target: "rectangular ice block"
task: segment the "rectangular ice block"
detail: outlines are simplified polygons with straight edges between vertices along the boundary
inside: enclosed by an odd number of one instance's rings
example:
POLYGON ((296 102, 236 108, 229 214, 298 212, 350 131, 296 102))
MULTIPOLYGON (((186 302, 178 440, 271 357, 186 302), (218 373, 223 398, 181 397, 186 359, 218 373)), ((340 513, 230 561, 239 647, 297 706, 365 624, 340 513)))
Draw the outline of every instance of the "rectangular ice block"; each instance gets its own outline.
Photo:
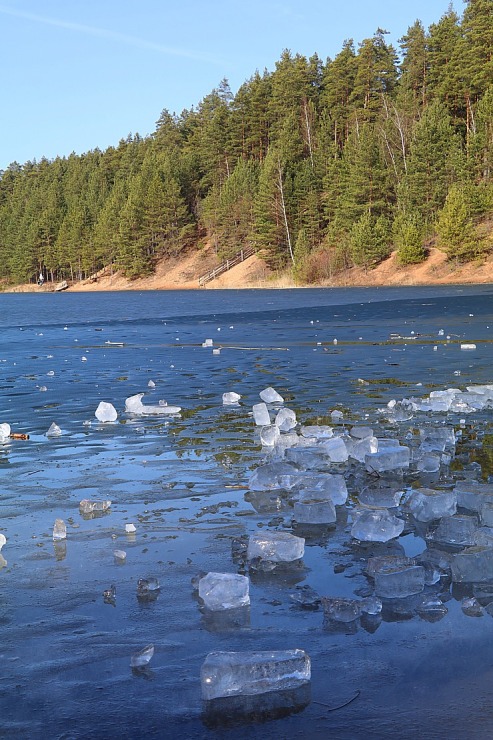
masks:
POLYGON ((310 658, 302 649, 279 651, 214 652, 207 655, 201 669, 202 698, 206 700, 243 694, 248 695, 295 688, 310 680, 311 674, 310 658))

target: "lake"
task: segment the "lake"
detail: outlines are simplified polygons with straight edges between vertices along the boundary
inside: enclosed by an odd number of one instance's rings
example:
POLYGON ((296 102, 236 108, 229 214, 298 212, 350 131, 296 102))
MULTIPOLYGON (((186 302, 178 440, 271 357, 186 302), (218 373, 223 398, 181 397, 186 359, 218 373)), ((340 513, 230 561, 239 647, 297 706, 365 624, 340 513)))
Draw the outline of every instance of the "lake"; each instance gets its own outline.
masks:
POLYGON ((463 611, 463 600, 479 594, 473 585, 442 581, 425 587, 425 593, 441 599, 446 611, 436 622, 411 611, 386 608, 372 624, 328 625, 321 607, 301 608, 291 597, 308 585, 320 596, 358 599, 373 588, 364 569, 369 556, 396 551, 414 558, 426 549, 428 532, 407 518, 403 534, 387 546, 363 546, 350 535, 361 486, 376 480, 353 461, 331 464, 326 470, 345 476, 350 499, 337 508, 337 525, 307 532, 303 562, 293 569, 250 573, 250 609, 238 619, 205 613, 191 581, 199 572, 249 573, 231 547, 250 534, 274 530, 296 533, 291 496, 284 489, 263 497, 248 489, 253 470, 275 458, 276 452, 262 445, 251 414, 262 390, 272 385, 296 414, 298 427, 330 425, 337 437, 359 424, 372 427, 377 438, 396 438, 414 448, 424 428, 449 427, 458 437, 452 460, 433 475, 418 475, 415 467, 388 480, 407 491, 421 485, 451 488, 458 478, 493 481, 491 411, 433 413, 415 412, 400 420, 388 414, 389 401, 427 397, 433 391, 493 383, 493 286, 435 286, 403 288, 28 294, 0 294, 0 422, 30 439, 0 441, 0 530, 7 538, 0 563, 0 736, 35 738, 292 738, 433 738, 492 737, 493 618, 485 611, 479 619, 463 611), (259 700, 232 711, 208 707, 201 700, 200 667, 211 651, 283 650, 300 647, 310 655, 313 670, 309 695, 279 696, 269 707, 259 700), (164 400, 183 409, 179 415, 138 417, 125 413, 125 399, 140 392, 146 405, 164 400), (156 651, 146 670, 131 670, 130 656, 152 642, 156 651), (93 517, 80 514, 80 500, 112 500, 109 511, 93 517), (138 580, 157 578, 161 587, 156 599, 137 599, 138 580), (94 413, 101 400, 113 404, 119 414, 116 423, 99 423, 94 413), (57 517, 67 524, 67 540, 53 542, 52 531, 57 517), (223 406, 222 393, 232 391, 242 395, 238 406, 223 406), (62 430, 59 436, 45 436, 53 422, 62 430), (112 600, 102 596, 114 584, 117 593, 112 600), (114 558, 115 549, 127 552, 124 562, 114 558))

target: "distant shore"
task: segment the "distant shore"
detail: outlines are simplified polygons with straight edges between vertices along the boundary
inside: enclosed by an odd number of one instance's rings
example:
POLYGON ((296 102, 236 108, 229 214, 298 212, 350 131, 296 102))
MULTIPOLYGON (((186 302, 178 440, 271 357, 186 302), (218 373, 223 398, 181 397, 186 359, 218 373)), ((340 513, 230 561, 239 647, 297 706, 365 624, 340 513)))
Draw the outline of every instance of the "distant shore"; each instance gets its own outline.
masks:
MULTIPOLYGON (((438 249, 431 248, 426 261, 417 265, 400 266, 395 253, 373 269, 365 271, 361 268, 352 268, 328 277, 318 284, 302 285, 294 281, 290 273, 278 274, 271 271, 263 260, 254 255, 200 288, 199 277, 214 266, 215 255, 209 250, 196 251, 180 259, 164 260, 159 263, 154 274, 131 281, 116 272, 111 274, 107 269, 89 279, 68 284, 68 292, 171 290, 264 289, 283 289, 329 287, 368 287, 461 284, 493 284, 493 256, 483 260, 460 265, 448 261, 446 255, 438 249)), ((4 287, 4 292, 54 292, 56 284, 46 283, 42 286, 30 283, 4 287)))

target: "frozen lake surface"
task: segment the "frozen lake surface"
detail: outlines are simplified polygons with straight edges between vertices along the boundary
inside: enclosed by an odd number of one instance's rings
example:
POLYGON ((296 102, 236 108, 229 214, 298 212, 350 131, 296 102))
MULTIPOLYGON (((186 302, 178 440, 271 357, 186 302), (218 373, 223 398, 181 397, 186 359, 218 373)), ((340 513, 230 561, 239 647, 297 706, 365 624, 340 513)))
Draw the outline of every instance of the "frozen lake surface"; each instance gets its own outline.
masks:
MULTIPOLYGON (((464 414, 417 412, 398 422, 382 411, 393 398, 426 397, 433 391, 493 383, 493 286, 449 286, 424 288, 24 294, 0 294, 0 421, 30 439, 0 441, 0 532, 7 537, 0 563, 0 736, 23 738, 292 738, 490 738, 493 734, 493 617, 472 617, 463 610, 463 600, 479 595, 476 586, 445 581, 424 591, 439 597, 447 610, 436 622, 411 611, 387 608, 371 624, 327 625, 322 608, 302 609, 290 597, 306 584, 322 597, 360 598, 373 588, 364 570, 370 556, 386 553, 416 557, 426 549, 427 529, 407 519, 403 533, 388 545, 361 544, 351 537, 351 526, 365 474, 354 462, 330 464, 325 470, 346 476, 349 503, 337 507, 337 526, 308 531, 302 565, 281 572, 251 573, 250 609, 237 620, 204 614, 190 580, 200 572, 246 573, 242 563, 232 556, 232 541, 265 530, 294 532, 292 499, 284 489, 262 497, 248 489, 251 472, 274 457, 262 444, 251 414, 262 390, 274 386, 302 425, 331 425, 338 436, 355 425, 371 426, 378 438, 395 438, 411 446, 426 427, 450 427, 458 437, 451 463, 432 475, 418 475, 414 466, 397 480, 404 491, 420 485, 449 489, 462 477, 488 482, 493 470, 492 410, 464 414), (200 698, 200 667, 211 651, 286 650, 304 649, 312 659, 311 693, 253 712, 209 711, 200 698), (144 403, 157 404, 162 399, 183 409, 178 416, 136 418, 124 412, 126 397, 144 392, 144 403), (156 650, 147 670, 132 671, 130 656, 152 642, 156 650), (110 510, 92 518, 79 513, 80 500, 112 500, 110 510), (158 578, 160 590, 155 600, 137 599, 138 579, 158 578), (119 414, 116 423, 100 424, 93 414, 101 400, 113 404, 119 414), (55 543, 51 534, 57 517, 67 524, 67 540, 55 543), (239 406, 222 406, 223 392, 241 393, 239 406), (45 436, 53 421, 62 429, 60 437, 45 436), (115 585, 116 598, 104 600, 103 592, 115 585), (114 558, 115 549, 127 552, 124 563, 114 558), (201 345, 209 337, 219 353, 201 345)), ((490 600, 482 583, 482 606, 493 599, 493 572, 490 600)))

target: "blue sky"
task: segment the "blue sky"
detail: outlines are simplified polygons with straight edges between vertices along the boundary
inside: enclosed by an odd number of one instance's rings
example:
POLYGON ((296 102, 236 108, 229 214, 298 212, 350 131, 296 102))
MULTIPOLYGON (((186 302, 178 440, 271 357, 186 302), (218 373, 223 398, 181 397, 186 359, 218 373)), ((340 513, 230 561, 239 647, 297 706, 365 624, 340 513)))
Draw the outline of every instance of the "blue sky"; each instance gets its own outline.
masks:
MULTIPOLYGON (((418 17, 427 29, 447 11, 449 0, 415 0, 410 4, 397 0, 243 0, 174 0, 0 0, 0 61, 2 72, 2 106, 0 118, 0 171, 14 161, 21 163, 43 157, 52 158, 115 145, 130 132, 146 136, 152 132, 163 108, 178 113, 195 105, 226 77, 233 92, 257 70, 273 70, 284 48, 309 56, 315 52, 324 60, 340 52, 344 39, 353 38, 356 44, 380 27, 388 30, 394 45, 418 17)), ((454 0, 457 13, 464 11, 462 1, 454 0)))

